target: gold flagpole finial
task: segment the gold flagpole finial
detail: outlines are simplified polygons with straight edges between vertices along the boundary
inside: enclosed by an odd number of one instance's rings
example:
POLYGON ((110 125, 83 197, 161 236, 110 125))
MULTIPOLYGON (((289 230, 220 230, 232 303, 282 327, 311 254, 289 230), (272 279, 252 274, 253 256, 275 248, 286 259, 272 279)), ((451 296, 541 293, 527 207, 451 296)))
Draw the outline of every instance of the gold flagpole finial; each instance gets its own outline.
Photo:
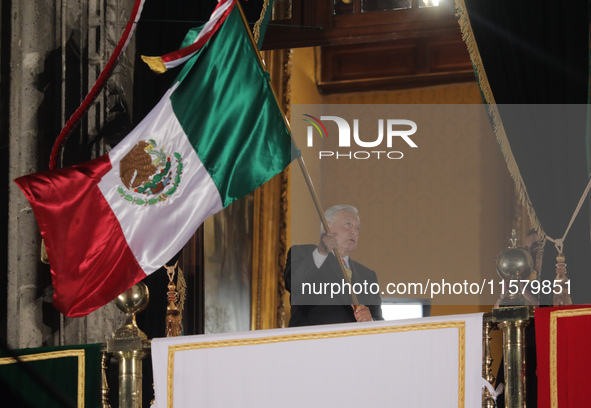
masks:
POLYGON ((158 56, 154 57, 144 56, 142 55, 141 57, 144 62, 148 65, 151 70, 158 74, 161 74, 167 71, 167 69, 161 57, 158 56))

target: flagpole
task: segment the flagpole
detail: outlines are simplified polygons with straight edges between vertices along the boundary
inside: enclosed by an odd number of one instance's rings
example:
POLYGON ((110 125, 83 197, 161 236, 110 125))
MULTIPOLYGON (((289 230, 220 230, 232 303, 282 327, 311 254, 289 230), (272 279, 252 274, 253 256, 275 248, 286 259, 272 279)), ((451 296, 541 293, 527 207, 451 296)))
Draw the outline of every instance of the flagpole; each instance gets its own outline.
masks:
MULTIPOLYGON (((301 153, 297 160, 317 211, 324 229, 328 235, 331 232, 321 204, 309 173, 302 157, 301 153)), ((238 8, 244 25, 249 37, 250 41, 257 56, 260 65, 263 70, 268 73, 268 72, 262 59, 257 45, 250 30, 249 26, 239 1, 237 0, 236 4, 238 8)), ((289 131, 293 146, 298 150, 297 146, 292 134, 290 125, 283 111, 282 107, 269 80, 269 85, 274 96, 277 104, 282 114, 285 125, 289 131)), ((338 261, 345 282, 352 284, 347 274, 343 260, 340 255, 338 249, 334 249, 333 252, 338 261)), ((359 304, 359 302, 356 295, 351 290, 351 295, 355 309, 359 304)))

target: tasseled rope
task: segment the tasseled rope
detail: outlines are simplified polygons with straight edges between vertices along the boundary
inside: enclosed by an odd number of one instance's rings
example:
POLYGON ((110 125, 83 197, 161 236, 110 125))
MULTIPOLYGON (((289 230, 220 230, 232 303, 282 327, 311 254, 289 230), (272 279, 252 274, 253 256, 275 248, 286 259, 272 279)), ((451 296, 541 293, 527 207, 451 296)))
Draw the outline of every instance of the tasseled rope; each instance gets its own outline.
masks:
MULTIPOLYGON (((179 301, 179 294, 176 290, 176 286, 174 282, 175 268, 177 270, 178 262, 173 266, 165 265, 169 279, 167 296, 168 302, 166 313, 165 326, 165 333, 166 337, 174 337, 182 335, 182 308, 184 305, 184 299, 180 302, 179 301), (183 304, 180 310, 179 308, 179 302, 183 304)), ((183 278, 179 286, 183 286, 183 298, 185 291, 186 285, 183 278)), ((179 276, 178 280, 181 280, 180 275, 182 273, 179 268, 179 276)))
POLYGON ((490 86, 472 29, 469 17, 466 8, 464 0, 456 0, 456 14, 459 18, 459 23, 461 30, 463 39, 466 44, 483 98, 487 104, 487 108, 493 124, 493 130, 506 162, 509 171, 516 186, 518 196, 526 209, 532 226, 542 239, 542 246, 545 246, 545 234, 535 212, 513 154, 490 86))
POLYGON ((260 29, 261 25, 264 20, 267 9, 268 8, 269 0, 264 0, 259 20, 256 22, 253 28, 253 35, 255 43, 258 44, 260 37, 260 29))

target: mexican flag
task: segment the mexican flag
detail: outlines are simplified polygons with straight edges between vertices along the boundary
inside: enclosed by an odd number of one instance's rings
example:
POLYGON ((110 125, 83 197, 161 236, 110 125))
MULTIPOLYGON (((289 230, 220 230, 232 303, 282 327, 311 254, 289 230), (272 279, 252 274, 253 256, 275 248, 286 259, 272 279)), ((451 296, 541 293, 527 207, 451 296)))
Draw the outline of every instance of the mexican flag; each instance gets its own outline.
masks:
POLYGON ((106 155, 76 166, 25 176, 15 180, 31 203, 48 253, 55 292, 54 305, 64 314, 75 317, 83 316, 106 304, 134 284, 161 267, 179 252, 205 219, 258 187, 283 170, 291 161, 291 137, 269 84, 267 75, 261 67, 238 11, 235 7, 211 39, 186 63, 174 84, 150 113, 131 133, 106 155))

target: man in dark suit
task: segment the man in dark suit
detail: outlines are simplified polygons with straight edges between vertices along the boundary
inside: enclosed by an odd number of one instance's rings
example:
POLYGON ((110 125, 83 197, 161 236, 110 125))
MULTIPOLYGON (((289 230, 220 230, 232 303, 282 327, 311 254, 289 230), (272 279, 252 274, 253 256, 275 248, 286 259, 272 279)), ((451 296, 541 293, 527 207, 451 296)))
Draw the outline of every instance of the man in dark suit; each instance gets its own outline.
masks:
POLYGON ((357 208, 347 205, 338 205, 328 209, 325 214, 331 232, 327 233, 322 229, 319 246, 309 245, 293 246, 289 252, 284 273, 286 288, 290 293, 291 311, 290 327, 310 325, 382 320, 381 301, 375 272, 350 259, 350 254, 356 249, 359 237, 360 223, 357 208), (337 248, 351 280, 351 284, 347 286, 336 257, 333 252, 337 248), (355 292, 360 305, 355 308, 352 304, 351 292, 355 292))

